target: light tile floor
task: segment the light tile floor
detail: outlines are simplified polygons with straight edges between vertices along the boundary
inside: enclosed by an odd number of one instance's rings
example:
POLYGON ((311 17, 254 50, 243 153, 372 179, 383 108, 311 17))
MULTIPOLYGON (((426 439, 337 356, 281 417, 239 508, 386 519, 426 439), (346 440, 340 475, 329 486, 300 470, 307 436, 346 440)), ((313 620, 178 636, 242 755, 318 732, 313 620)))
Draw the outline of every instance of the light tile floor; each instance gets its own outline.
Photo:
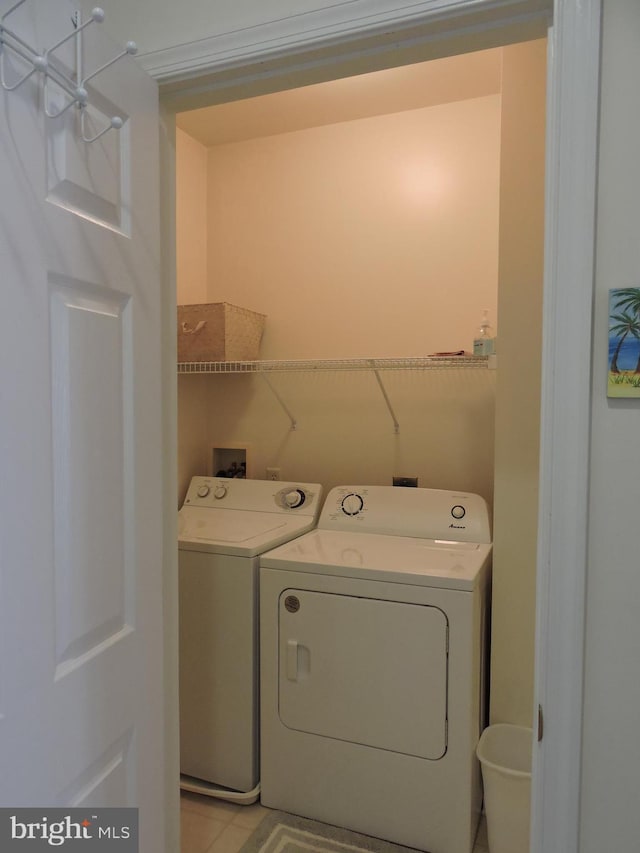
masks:
MULTIPOLYGON (((258 803, 247 806, 225 803, 209 797, 187 792, 181 792, 181 853, 237 853, 261 821, 270 811, 258 803)), ((473 853, 488 853, 486 825, 483 817, 473 853)))

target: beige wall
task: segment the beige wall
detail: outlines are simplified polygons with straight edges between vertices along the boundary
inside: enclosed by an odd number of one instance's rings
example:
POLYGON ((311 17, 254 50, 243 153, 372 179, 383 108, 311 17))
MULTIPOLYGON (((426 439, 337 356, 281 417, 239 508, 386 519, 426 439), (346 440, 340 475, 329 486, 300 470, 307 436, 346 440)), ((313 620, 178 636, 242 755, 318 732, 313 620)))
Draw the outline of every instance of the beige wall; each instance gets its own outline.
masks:
POLYGON ((178 128, 176 128, 176 261, 178 272, 178 304, 200 303, 207 301, 207 167, 208 152, 205 147, 178 128))
POLYGON ((491 721, 504 721, 531 725, 533 688, 539 439, 539 420, 544 220, 544 152, 546 39, 503 48, 503 66, 500 215, 498 380, 496 401, 492 658, 491 695, 491 721))
MULTIPOLYGON (((484 306, 496 317, 497 277, 500 101, 493 96, 211 148, 209 152, 208 263, 208 301, 228 301, 268 314, 261 357, 277 359, 422 356, 434 351, 469 349, 484 306)), ((249 476, 263 478, 267 467, 280 467, 282 478, 321 483, 327 488, 343 482, 391 484, 393 475, 418 476, 420 486, 474 491, 492 501, 494 372, 485 370, 385 373, 384 381, 401 429, 397 436, 373 373, 273 375, 270 380, 299 423, 295 432, 276 398, 259 376, 180 377, 180 499, 192 474, 209 472, 211 447, 242 443, 249 447, 249 476)), ((187 302, 179 266, 179 301, 187 302)))
MULTIPOLYGON (((205 147, 176 127, 176 243, 177 299, 178 304, 202 303, 207 301, 207 169, 208 151, 205 147)), ((185 472, 194 472, 200 470, 202 449, 207 443, 207 422, 199 414, 199 400, 193 396, 197 389, 195 382, 185 383, 178 381, 178 487, 182 496, 185 472)))
POLYGON ((495 372, 484 369, 424 372, 406 371, 384 374, 384 380, 401 428, 397 435, 372 372, 280 374, 268 377, 298 422, 297 430, 291 430, 291 423, 261 376, 233 375, 206 376, 188 375, 179 377, 180 434, 180 500, 192 474, 210 472, 210 447, 243 444, 249 447, 249 477, 265 478, 265 467, 280 467, 282 479, 322 483, 326 489, 342 483, 391 484, 393 475, 419 476, 419 486, 465 490, 480 493, 491 503, 493 463, 493 412, 495 372))
POLYGON ((268 315, 261 354, 266 359, 423 356, 435 351, 469 350, 484 307, 496 319, 496 304, 500 97, 496 95, 212 147, 209 152, 208 300, 229 301, 268 315))

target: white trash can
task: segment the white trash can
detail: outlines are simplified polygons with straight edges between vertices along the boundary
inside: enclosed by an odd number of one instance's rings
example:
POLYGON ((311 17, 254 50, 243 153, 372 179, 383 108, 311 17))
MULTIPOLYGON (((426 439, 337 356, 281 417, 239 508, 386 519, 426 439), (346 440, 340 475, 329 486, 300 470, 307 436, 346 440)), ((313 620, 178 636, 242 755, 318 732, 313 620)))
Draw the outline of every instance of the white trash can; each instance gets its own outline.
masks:
POLYGON ((529 853, 531 777, 532 729, 508 724, 494 724, 485 729, 480 738, 476 752, 481 765, 484 788, 484 796, 489 848, 490 853, 529 853))

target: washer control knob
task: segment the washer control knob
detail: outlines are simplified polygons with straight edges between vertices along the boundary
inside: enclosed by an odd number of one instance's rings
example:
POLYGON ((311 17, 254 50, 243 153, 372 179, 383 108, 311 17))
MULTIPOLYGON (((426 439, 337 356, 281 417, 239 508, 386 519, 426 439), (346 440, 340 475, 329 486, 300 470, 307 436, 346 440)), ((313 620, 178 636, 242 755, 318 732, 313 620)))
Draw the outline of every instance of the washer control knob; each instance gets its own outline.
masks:
POLYGON ((342 511, 349 516, 354 516, 362 511, 364 504, 363 498, 359 494, 351 493, 344 497, 341 504, 342 511))
POLYGON ((451 510, 451 514, 454 519, 458 520, 462 519, 466 515, 466 511, 464 507, 460 505, 455 505, 451 510))
POLYGON ((210 492, 210 487, 207 485, 203 485, 198 488, 197 492, 197 496, 203 498, 208 496, 210 492))
POLYGON ((225 497, 228 491, 227 486, 223 485, 218 485, 214 491, 214 498, 219 500, 225 497))
POLYGON ((284 502, 287 507, 292 508, 296 508, 302 506, 305 500, 305 493, 300 489, 294 489, 284 495, 284 502))

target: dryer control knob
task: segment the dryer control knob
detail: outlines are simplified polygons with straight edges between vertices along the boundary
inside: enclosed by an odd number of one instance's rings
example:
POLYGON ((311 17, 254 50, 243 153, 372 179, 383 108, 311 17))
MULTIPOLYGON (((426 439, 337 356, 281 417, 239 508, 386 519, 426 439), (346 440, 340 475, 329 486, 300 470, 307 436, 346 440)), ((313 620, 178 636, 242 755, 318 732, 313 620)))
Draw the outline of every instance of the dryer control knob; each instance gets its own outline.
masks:
POLYGON ((347 494, 342 501, 341 507, 343 512, 347 515, 352 516, 356 515, 363 509, 364 503, 363 498, 359 495, 355 493, 347 494))
POLYGON ((210 489, 211 488, 207 485, 203 485, 198 488, 197 492, 197 496, 203 498, 209 495, 210 489))
POLYGON ((223 485, 218 485, 214 492, 214 497, 217 499, 221 499, 225 497, 227 493, 227 487, 223 485))
POLYGON ((288 508, 296 508, 300 506, 304 503, 305 499, 305 494, 301 489, 296 489, 289 492, 284 495, 284 502, 288 508))

